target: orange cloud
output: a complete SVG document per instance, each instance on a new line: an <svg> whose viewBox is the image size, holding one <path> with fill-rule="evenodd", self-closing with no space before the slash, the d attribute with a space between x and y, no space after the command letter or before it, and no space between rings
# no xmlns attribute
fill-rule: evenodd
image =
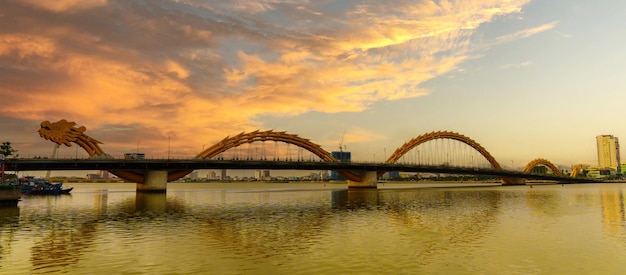
<svg viewBox="0 0 626 275"><path fill-rule="evenodd" d="M194 155L202 144L209 144L231 134L263 128L255 118L261 114L294 115L313 110L321 112L360 112L379 100L397 100L427 95L428 91L419 86L426 81L452 71L470 56L472 30L498 16L519 12L528 1L406 1L391 5L387 2L352 5L266 1L248 2L216 1L212 3L178 1L142 4L132 1L81 0L51 1L26 0L5 3L4 21L9 23L0 26L0 67L5 72L1 77L0 95L14 103L12 107L0 110L0 117L17 118L33 121L67 119L86 126L97 139L98 134L107 136L112 151L120 153L131 148L140 138L143 149L162 156L168 146L176 149L179 154ZM511 36L524 37L551 28L548 25ZM353 139L365 136L370 140L377 137L370 133L357 131Z"/></svg>
<svg viewBox="0 0 626 275"><path fill-rule="evenodd" d="M94 8L99 7L106 6L108 2L107 0L60 0L50 1L28 0L22 0L22 2L34 7L51 11L56 12L74 12L86 9Z"/></svg>

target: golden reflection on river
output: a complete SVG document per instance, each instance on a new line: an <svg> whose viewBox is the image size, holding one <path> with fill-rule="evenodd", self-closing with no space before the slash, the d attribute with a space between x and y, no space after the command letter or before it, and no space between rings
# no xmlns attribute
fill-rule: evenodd
<svg viewBox="0 0 626 275"><path fill-rule="evenodd" d="M0 274L70 273L75 274L109 273L114 274L302 274L499 274L508 273L535 274L569 274L574 273L621 274L626 272L625 228L624 195L626 184L545 185L502 187L468 187L464 185L442 188L421 184L386 184L377 190L346 189L344 184L170 184L167 194L136 193L132 184L76 184L72 196L24 197L17 208L0 208Z"/></svg>

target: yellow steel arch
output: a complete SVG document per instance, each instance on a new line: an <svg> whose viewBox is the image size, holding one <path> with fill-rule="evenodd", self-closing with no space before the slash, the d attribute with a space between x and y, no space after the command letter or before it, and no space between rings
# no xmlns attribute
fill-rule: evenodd
<svg viewBox="0 0 626 275"><path fill-rule="evenodd" d="M477 142L470 138L459 133L447 131L437 131L424 134L414 138L406 142L401 146L395 150L393 154L387 159L386 163L395 163L405 154L415 147L426 142L437 139L450 139L459 141L471 147L481 154L492 166L495 169L502 170L501 166L489 152ZM517 184L516 180L508 177L502 177L502 181L506 184Z"/></svg>
<svg viewBox="0 0 626 275"><path fill-rule="evenodd" d="M437 131L421 135L410 140L404 143L401 147L397 148L391 156L387 159L387 163L394 163L397 161L405 154L415 147L425 142L437 139L451 139L459 141L468 145L473 148L486 158L493 168L497 169L501 169L500 165L490 153L478 143L470 138L465 136L458 133L447 131Z"/></svg>
<svg viewBox="0 0 626 275"><path fill-rule="evenodd" d="M526 166L524 170L525 173L530 173L534 167L541 165L545 166L552 170L555 175L560 175L562 174L560 170L553 164L547 160L542 158L538 158L529 162Z"/></svg>
<svg viewBox="0 0 626 275"><path fill-rule="evenodd" d="M285 132L276 132L272 130L264 131L255 130L255 131L247 133L243 132L233 137L228 136L216 144L204 150L197 155L196 158L212 158L227 150L244 144L261 141L279 141L298 146L314 154L323 160L329 162L338 161L328 152L320 147L321 146L312 142L308 139L306 139L294 134L288 134ZM338 171L339 174L352 181L361 181L361 177L353 173L346 171Z"/></svg>
<svg viewBox="0 0 626 275"><path fill-rule="evenodd" d="M285 132L276 132L272 130L266 131L261 131L258 130L248 133L243 132L233 137L228 136L216 144L204 150L197 155L196 158L211 158L216 156L225 151L238 146L249 143L261 141L278 141L292 144L307 150L325 161L336 161L331 154L323 149L318 145L312 142L308 139L302 138L294 134L288 134Z"/></svg>

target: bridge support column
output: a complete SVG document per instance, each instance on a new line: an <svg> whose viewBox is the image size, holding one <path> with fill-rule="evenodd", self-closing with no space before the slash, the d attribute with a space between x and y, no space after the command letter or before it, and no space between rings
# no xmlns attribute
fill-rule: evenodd
<svg viewBox="0 0 626 275"><path fill-rule="evenodd" d="M152 192L156 193L161 192L166 192L168 172L164 171L156 170L158 171L147 171L145 174L145 179L143 184L137 183L136 188L137 192Z"/></svg>
<svg viewBox="0 0 626 275"><path fill-rule="evenodd" d="M362 171L357 174L362 178L360 182L349 180L348 181L348 187L351 188L377 188L377 182L378 178L377 173L376 171Z"/></svg>

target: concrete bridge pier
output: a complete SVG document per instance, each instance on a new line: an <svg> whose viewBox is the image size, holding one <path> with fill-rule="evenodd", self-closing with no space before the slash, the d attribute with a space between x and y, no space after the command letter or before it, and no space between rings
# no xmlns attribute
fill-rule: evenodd
<svg viewBox="0 0 626 275"><path fill-rule="evenodd" d="M378 178L377 173L376 171L359 171L358 174L361 178L361 182L357 181L348 180L348 187L351 188L377 188L377 182Z"/></svg>
<svg viewBox="0 0 626 275"><path fill-rule="evenodd" d="M139 183L136 184L136 191L139 192L165 193L167 188L168 171L156 170L150 170L145 173L145 179L143 184Z"/></svg>

